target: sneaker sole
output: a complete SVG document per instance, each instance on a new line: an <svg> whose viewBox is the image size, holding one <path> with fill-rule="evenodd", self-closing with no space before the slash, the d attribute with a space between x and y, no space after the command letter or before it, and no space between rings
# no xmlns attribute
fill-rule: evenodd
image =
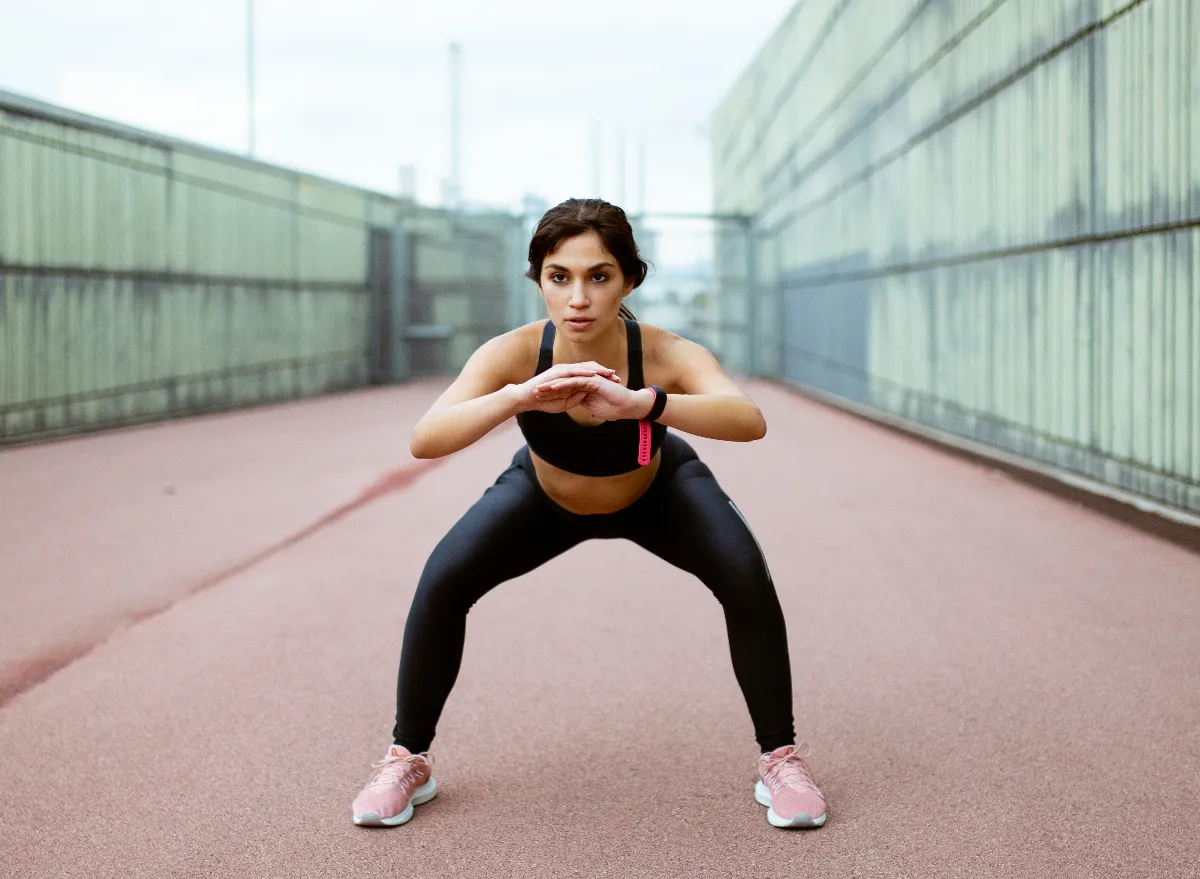
<svg viewBox="0 0 1200 879"><path fill-rule="evenodd" d="M759 779L755 786L755 799L759 804L768 807L767 820L773 826L779 828L815 828L823 826L827 817L827 812L813 819L808 813L799 813L789 820L781 817L774 810L772 804L772 796L770 791Z"/></svg>
<svg viewBox="0 0 1200 879"><path fill-rule="evenodd" d="M426 803L433 799L437 793L437 786L436 781L432 776L428 782L415 790L408 806L400 813L389 818L380 818L376 812L369 811L362 814L353 816L354 824L361 826L376 826L391 827L403 825L409 821L414 815L414 806Z"/></svg>

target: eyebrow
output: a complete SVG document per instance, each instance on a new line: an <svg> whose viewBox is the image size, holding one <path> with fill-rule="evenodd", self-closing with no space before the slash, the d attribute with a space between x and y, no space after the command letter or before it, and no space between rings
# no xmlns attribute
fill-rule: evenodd
<svg viewBox="0 0 1200 879"><path fill-rule="evenodd" d="M587 269L587 272L593 272L602 268L617 268L612 262L602 262ZM555 263L550 263L545 266L546 269L553 269L565 272L569 271L566 267Z"/></svg>

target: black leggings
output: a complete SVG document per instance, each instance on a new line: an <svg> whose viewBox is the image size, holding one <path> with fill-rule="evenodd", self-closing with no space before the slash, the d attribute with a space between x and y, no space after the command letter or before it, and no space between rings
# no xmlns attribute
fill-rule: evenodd
<svg viewBox="0 0 1200 879"><path fill-rule="evenodd" d="M460 670L468 610L483 596L500 583L527 573L586 539L624 537L703 581L723 606L735 675L746 700L759 744L765 752L794 742L790 669L785 622L765 559L745 520L692 448L675 434L666 435L659 471L649 490L633 504L613 514L574 515L553 502L538 485L527 447L518 450L511 464L442 539L426 563L407 619L400 662L394 741L417 754L430 748L439 717Z"/></svg>

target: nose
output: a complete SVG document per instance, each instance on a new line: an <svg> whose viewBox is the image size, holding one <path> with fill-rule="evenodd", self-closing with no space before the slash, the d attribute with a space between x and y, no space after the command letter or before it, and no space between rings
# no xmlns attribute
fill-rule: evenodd
<svg viewBox="0 0 1200 879"><path fill-rule="evenodd" d="M577 280L572 287L572 293L568 304L574 308L585 308L589 304L586 295L586 289L582 280Z"/></svg>

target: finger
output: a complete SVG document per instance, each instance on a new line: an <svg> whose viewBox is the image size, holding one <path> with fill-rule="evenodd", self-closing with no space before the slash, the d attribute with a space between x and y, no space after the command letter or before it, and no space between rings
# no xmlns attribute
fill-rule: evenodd
<svg viewBox="0 0 1200 879"><path fill-rule="evenodd" d="M595 361L580 361L574 362L557 364L553 369L578 369L583 370L589 373L606 373L616 371Z"/></svg>
<svg viewBox="0 0 1200 879"><path fill-rule="evenodd" d="M555 381L539 386L537 390L543 390L547 392L565 392L586 391L595 387L597 379L596 377L573 377Z"/></svg>
<svg viewBox="0 0 1200 879"><path fill-rule="evenodd" d="M567 364L561 364L563 374L570 375L600 375L608 377L616 374L616 371L593 361L579 363Z"/></svg>
<svg viewBox="0 0 1200 879"><path fill-rule="evenodd" d="M615 370L601 365L593 361L586 364L594 369L595 374L608 378L617 382L622 381Z"/></svg>
<svg viewBox="0 0 1200 879"><path fill-rule="evenodd" d="M535 390L553 390L577 384L582 379L574 377L551 380L536 386Z"/></svg>
<svg viewBox="0 0 1200 879"><path fill-rule="evenodd" d="M550 379L536 386L537 388L560 387L574 385L581 385L597 381L600 377L589 375L574 375Z"/></svg>
<svg viewBox="0 0 1200 879"><path fill-rule="evenodd" d="M557 371L553 373L545 373L538 377L540 380L539 385L550 384L559 381L591 377L594 373L589 371L572 367L568 367Z"/></svg>
<svg viewBox="0 0 1200 879"><path fill-rule="evenodd" d="M594 363L588 363L584 364L573 364L567 373L569 375L587 376L598 375L606 378L615 375L615 371Z"/></svg>
<svg viewBox="0 0 1200 879"><path fill-rule="evenodd" d="M535 394L535 399L540 400L545 400L564 399L572 395L580 392L580 389L573 387L558 389L548 389Z"/></svg>
<svg viewBox="0 0 1200 879"><path fill-rule="evenodd" d="M535 395L534 399L540 402L545 402L566 400L581 395L587 396L589 392L584 388L571 387L555 391L549 391Z"/></svg>

